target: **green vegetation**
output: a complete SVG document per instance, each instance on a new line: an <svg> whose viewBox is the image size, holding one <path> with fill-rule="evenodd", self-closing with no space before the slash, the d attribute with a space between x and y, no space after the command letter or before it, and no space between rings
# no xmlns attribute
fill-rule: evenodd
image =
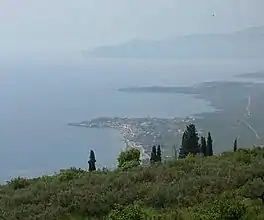
<svg viewBox="0 0 264 220"><path fill-rule="evenodd" d="M161 147L159 144L157 148L156 148L155 144L152 148L151 156L150 159L150 163L153 164L157 162L161 162L162 158L161 151Z"/></svg>
<svg viewBox="0 0 264 220"><path fill-rule="evenodd" d="M89 172L81 169L71 168L67 170L63 170L52 176L44 176L32 179L15 178L0 187L0 219L7 220L45 220L94 220L98 219L109 220L171 219L186 220L259 220L264 219L264 148L258 147L251 149L237 149L233 152L226 152L219 155L213 155L211 134L208 132L207 143L205 137L201 137L201 143L198 143L199 138L194 125L190 123L183 135L182 142L183 159L161 160L161 146L153 146L150 165L140 166L140 151L133 147L118 156L118 167L115 171L101 170L95 170L95 156L94 151L90 151Z"/></svg>
<svg viewBox="0 0 264 220"><path fill-rule="evenodd" d="M96 163L95 154L93 150L91 150L90 153L90 158L88 162L89 167L89 171L95 171L96 170L96 166L95 163Z"/></svg>
<svg viewBox="0 0 264 220"><path fill-rule="evenodd" d="M213 141L211 135L211 134L212 133L208 132L207 142L206 147L206 156L212 156L213 154Z"/></svg>
<svg viewBox="0 0 264 220"><path fill-rule="evenodd" d="M126 170L136 166L140 165L140 151L138 149L134 148L130 148L130 149L124 152L121 152L118 158L118 167L122 169L122 170Z"/></svg>
<svg viewBox="0 0 264 220"><path fill-rule="evenodd" d="M159 144L157 150L156 162L161 162L162 159L161 154L161 148Z"/></svg>
<svg viewBox="0 0 264 220"><path fill-rule="evenodd" d="M233 149L235 153L237 150L237 137L234 142L234 146Z"/></svg>
<svg viewBox="0 0 264 220"><path fill-rule="evenodd" d="M251 149L239 149L235 152L228 152L221 155L209 157L189 157L185 159L165 161L153 166L138 166L125 171L121 169L113 171L100 171L88 172L83 170L72 168L51 176L44 176L32 179L17 178L0 187L0 219L13 220L18 219L22 220L43 219L79 220L90 219L126 220L151 219L178 219L187 220L194 219L215 220L236 219L247 220L264 219L264 149L259 147Z"/></svg>
<svg viewBox="0 0 264 220"><path fill-rule="evenodd" d="M152 148L150 160L150 163L153 164L156 162L157 153L155 144Z"/></svg>
<svg viewBox="0 0 264 220"><path fill-rule="evenodd" d="M206 140L202 135L201 139L201 143L199 145L199 137L197 132L196 127L194 124L191 124L187 125L182 137L182 144L180 149L179 156L180 159L184 158L188 155L190 154L193 155L197 155L199 154L203 156L212 156L212 140L210 132L208 133L208 137L207 142L206 144Z"/></svg>
<svg viewBox="0 0 264 220"><path fill-rule="evenodd" d="M186 157L189 153L195 155L199 153L200 153L199 139L198 134L196 128L194 124L189 124L191 125L187 125L186 129L183 134L182 139L182 146L180 146L184 149L185 155Z"/></svg>
<svg viewBox="0 0 264 220"><path fill-rule="evenodd" d="M201 154L205 156L206 156L206 154L207 146L205 137L202 136L201 139L200 147L201 149Z"/></svg>

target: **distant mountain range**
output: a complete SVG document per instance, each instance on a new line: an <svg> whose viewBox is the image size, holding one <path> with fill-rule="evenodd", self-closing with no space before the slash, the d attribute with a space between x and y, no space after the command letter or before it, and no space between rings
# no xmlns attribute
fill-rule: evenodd
<svg viewBox="0 0 264 220"><path fill-rule="evenodd" d="M253 27L232 33L228 34L199 34L172 38L168 40L155 41L137 40L133 40L119 45L98 47L91 50L83 51L83 55L90 57L113 58L138 58L142 59L165 58L192 58L194 59L211 58L215 59L220 58L264 58L264 26L262 27Z"/></svg>

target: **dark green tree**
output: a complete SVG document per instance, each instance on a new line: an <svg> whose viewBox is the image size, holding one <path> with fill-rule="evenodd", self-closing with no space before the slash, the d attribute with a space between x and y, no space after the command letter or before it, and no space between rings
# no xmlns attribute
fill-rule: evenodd
<svg viewBox="0 0 264 220"><path fill-rule="evenodd" d="M158 145L157 150L156 161L154 162L161 162L162 158L161 157L161 147L162 146Z"/></svg>
<svg viewBox="0 0 264 220"><path fill-rule="evenodd" d="M182 146L185 157L186 156L190 153L191 154L195 155L199 153L200 152L199 139L198 134L196 128L194 124L189 124L191 125L187 125L186 128L182 137Z"/></svg>
<svg viewBox="0 0 264 220"><path fill-rule="evenodd" d="M234 142L234 144L233 149L235 153L237 150L237 137Z"/></svg>
<svg viewBox="0 0 264 220"><path fill-rule="evenodd" d="M178 157L178 159L182 159L186 157L187 156L183 148L184 147L180 147Z"/></svg>
<svg viewBox="0 0 264 220"><path fill-rule="evenodd" d="M153 145L150 159L150 163L153 164L156 162L157 156L157 150L155 145Z"/></svg>
<svg viewBox="0 0 264 220"><path fill-rule="evenodd" d="M201 153L203 156L207 156L206 147L207 149L206 138L202 136L201 139L200 148L201 146Z"/></svg>
<svg viewBox="0 0 264 220"><path fill-rule="evenodd" d="M89 166L89 171L95 171L96 169L96 167L95 162L96 164L95 154L93 150L91 150L90 153L90 158L88 162Z"/></svg>
<svg viewBox="0 0 264 220"><path fill-rule="evenodd" d="M211 135L211 134L212 133L208 132L207 142L206 149L206 156L213 156L213 141Z"/></svg>

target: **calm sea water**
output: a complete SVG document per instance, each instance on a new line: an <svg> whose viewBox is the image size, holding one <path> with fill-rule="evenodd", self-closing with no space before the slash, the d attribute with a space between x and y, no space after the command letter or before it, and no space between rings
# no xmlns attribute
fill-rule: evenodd
<svg viewBox="0 0 264 220"><path fill-rule="evenodd" d="M7 180L17 175L32 176L55 172L62 168L73 166L87 168L87 160L90 149L95 151L98 165L112 167L116 166L116 158L123 146L120 135L115 131L107 129L96 130L66 126L68 122L76 122L102 116L120 116L143 117L147 116L164 117L180 117L207 111L214 111L207 102L187 96L170 94L130 94L117 92L116 88L139 85L190 85L204 81L232 79L234 74L258 71L262 68L260 61L212 61L178 61L90 60L76 57L65 59L37 59L17 60L6 62L0 62L0 102L0 181Z"/></svg>

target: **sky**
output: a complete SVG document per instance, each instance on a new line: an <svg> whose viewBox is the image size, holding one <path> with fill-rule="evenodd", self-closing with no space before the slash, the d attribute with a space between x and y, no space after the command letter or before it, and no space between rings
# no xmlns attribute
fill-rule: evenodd
<svg viewBox="0 0 264 220"><path fill-rule="evenodd" d="M252 26L259 26L264 25L264 0L73 0L0 0L0 31L1 29L0 42L1 54L6 53L23 53L26 51L29 53L49 51L78 51L98 46L122 43L135 38L150 39L162 39L182 35L197 33L216 33L230 32L246 28ZM215 17L211 16L213 12L217 15Z"/></svg>

